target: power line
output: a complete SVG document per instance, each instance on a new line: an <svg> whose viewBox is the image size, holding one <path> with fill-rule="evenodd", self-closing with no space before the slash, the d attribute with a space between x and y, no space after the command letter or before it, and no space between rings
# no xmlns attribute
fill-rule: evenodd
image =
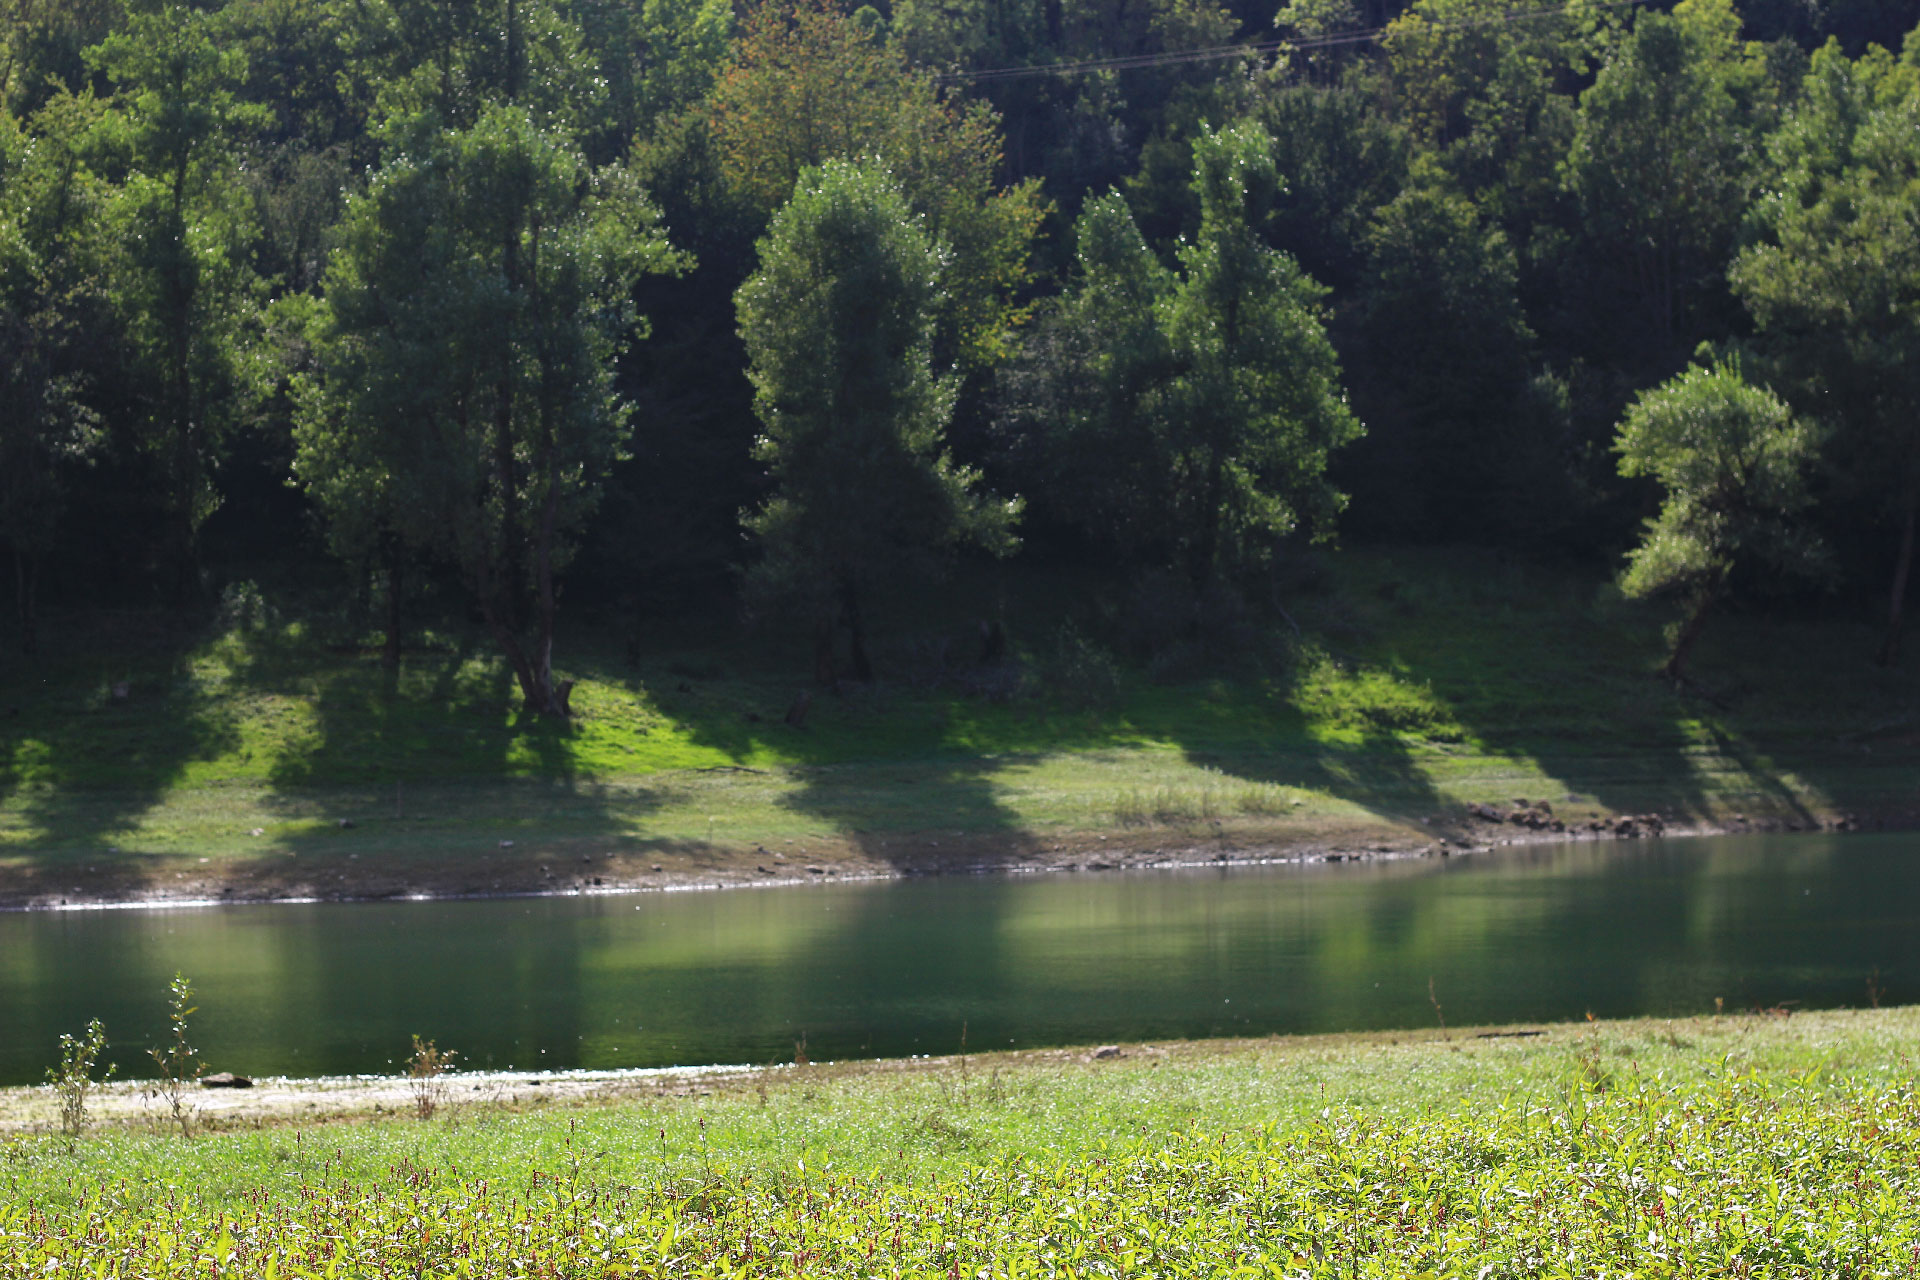
<svg viewBox="0 0 1920 1280"><path fill-rule="evenodd" d="M1071 76L1223 60L1282 50L1314 50L1335 48L1373 42L1388 31L1387 26L1336 33L1302 40L1275 40L1069 62L1026 65L935 73L937 82L976 82L1047 76ZM1428 25L1431 30L1445 31L1468 30L1559 16L1570 11L1640 7L1652 0L1597 0L1593 4L1576 1L1551 8L1509 13L1498 17L1465 22Z"/></svg>

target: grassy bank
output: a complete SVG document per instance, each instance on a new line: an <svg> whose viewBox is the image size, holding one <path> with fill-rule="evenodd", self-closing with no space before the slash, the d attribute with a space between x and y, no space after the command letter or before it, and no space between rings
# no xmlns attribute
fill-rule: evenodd
<svg viewBox="0 0 1920 1280"><path fill-rule="evenodd" d="M123 1131L70 1144L58 1138L17 1140L0 1151L0 1263L15 1274L141 1275L990 1275L1656 1275L1899 1276L1920 1262L1920 1099L1913 1074L1920 1010L1586 1024L1485 1039L1468 1032L1128 1047L1119 1058L1048 1054L775 1070L696 1094L516 1111L468 1107L422 1121L272 1127L179 1138Z"/></svg>
<svg viewBox="0 0 1920 1280"><path fill-rule="evenodd" d="M1136 845L1354 843L1423 835L1422 819L1457 817L1468 803L1547 798L1568 818L1653 811L1697 824L1818 822L1846 812L1910 821L1920 748L1913 669L1872 667L1869 627L1821 620L1727 619L1702 641L1699 687L1679 692L1657 679L1664 615L1625 603L1605 581L1465 553L1347 554L1293 609L1302 634L1255 637L1212 674L1131 658L1097 599L1080 608L1079 631L1110 643L1075 649L1061 631L1066 585L1035 580L971 584L884 621L883 684L815 698L801 728L783 723L805 670L798 655L738 634L643 636L633 665L623 635L581 629L562 645L580 716L568 725L521 718L506 674L477 639L433 635L393 678L362 652L341 652L321 622L283 617L174 640L97 620L0 692L0 876L14 896L107 886L197 891L225 877L245 891L305 877L315 891L363 879L371 865L433 885L450 873L467 889L538 887L567 879L552 863L586 857L603 878L658 884L785 858L881 871L948 856L1018 862L1105 838ZM994 611L1008 617L1021 674L984 677L967 664L969 628Z"/></svg>

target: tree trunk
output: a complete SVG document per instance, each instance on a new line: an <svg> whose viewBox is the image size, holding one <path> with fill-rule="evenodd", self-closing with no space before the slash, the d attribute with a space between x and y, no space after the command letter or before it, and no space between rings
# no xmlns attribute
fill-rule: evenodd
<svg viewBox="0 0 1920 1280"><path fill-rule="evenodd" d="M837 675L834 646L834 629L830 620L823 620L816 625L814 651L814 676L817 683L831 690L837 689Z"/></svg>
<svg viewBox="0 0 1920 1280"><path fill-rule="evenodd" d="M556 627L557 601L553 570L553 550L557 535L557 517L559 486L549 428L544 481L545 490L533 552L536 596L536 636L531 661L536 688L539 694L537 706L533 695L528 697L528 707L539 714L564 717L569 714L568 698L572 686L570 681L560 688L555 685L552 672L552 653Z"/></svg>
<svg viewBox="0 0 1920 1280"><path fill-rule="evenodd" d="M389 671L397 671L400 665L402 645L402 623L401 600L402 585L401 558L398 548L390 542L387 553L386 613L382 666Z"/></svg>
<svg viewBox="0 0 1920 1280"><path fill-rule="evenodd" d="M16 592L22 654L31 655L37 652L37 564L17 546L14 551L16 575Z"/></svg>
<svg viewBox="0 0 1920 1280"><path fill-rule="evenodd" d="M850 641L849 662L851 674L854 679L863 683L871 682L873 676L872 667L864 644L864 625L856 590L850 586L843 588L843 614L849 633Z"/></svg>
<svg viewBox="0 0 1920 1280"><path fill-rule="evenodd" d="M1910 481L1904 506L1901 539L1891 590L1887 629L1878 660L1881 666L1890 666L1897 660L1903 625L1906 593L1915 549L1916 513L1920 506L1920 484Z"/></svg>
<svg viewBox="0 0 1920 1280"><path fill-rule="evenodd" d="M1703 596L1695 602L1689 615L1682 625L1676 638L1672 652L1663 669L1663 676L1677 683L1685 680L1685 666L1713 605L1713 596Z"/></svg>

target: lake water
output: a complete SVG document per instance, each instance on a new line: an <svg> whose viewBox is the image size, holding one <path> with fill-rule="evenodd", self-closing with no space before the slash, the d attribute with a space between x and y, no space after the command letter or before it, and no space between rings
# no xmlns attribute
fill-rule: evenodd
<svg viewBox="0 0 1920 1280"><path fill-rule="evenodd" d="M1428 979L1449 1025L1649 1014L1682 1015L1798 1002L1797 1007L1849 1006L1920 1001L1920 836L1768 836L1572 845L1403 862L1155 872L929 879L736 891L469 902L245 906L0 915L0 1083L37 1082L53 1059L57 1036L103 1018L123 1074L143 1075L144 1049L163 1034L166 981L181 969L198 989L192 1034L212 1069L253 1074L391 1072L416 1032L460 1053L462 1066L549 1069L790 1061L802 1036L813 1060L957 1051L1032 1046L1159 1038L1434 1026Z"/></svg>

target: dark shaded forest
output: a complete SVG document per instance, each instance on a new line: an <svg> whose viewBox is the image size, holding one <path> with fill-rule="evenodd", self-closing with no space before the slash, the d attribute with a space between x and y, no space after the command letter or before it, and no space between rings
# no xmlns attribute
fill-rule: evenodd
<svg viewBox="0 0 1920 1280"><path fill-rule="evenodd" d="M304 594L398 663L410 625L449 610L494 638L532 711L568 711L554 650L562 616L738 618L797 637L821 682L868 678L871 602L972 556L1102 566L1177 643L1251 616L1279 619L1313 549L1343 542L1467 543L1624 568L1627 593L1680 599L1670 676L1709 614L1733 607L1840 607L1884 625L1880 661L1896 658L1920 496L1920 48L1899 0L1424 1L964 0L850 8L819 0L253 0L0 0L0 523L15 604L6 662L35 653L42 616L104 608L209 616L249 590Z"/></svg>

